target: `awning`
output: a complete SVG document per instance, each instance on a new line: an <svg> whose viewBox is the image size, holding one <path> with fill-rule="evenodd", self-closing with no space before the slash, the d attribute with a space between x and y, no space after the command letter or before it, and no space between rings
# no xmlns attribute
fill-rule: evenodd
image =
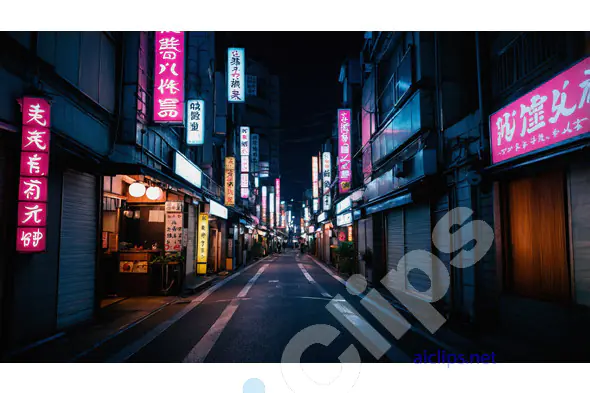
<svg viewBox="0 0 590 393"><path fill-rule="evenodd" d="M366 208L366 214L373 214L382 211L409 204L413 202L412 196L410 192L405 194L391 198L382 202L368 206Z"/></svg>

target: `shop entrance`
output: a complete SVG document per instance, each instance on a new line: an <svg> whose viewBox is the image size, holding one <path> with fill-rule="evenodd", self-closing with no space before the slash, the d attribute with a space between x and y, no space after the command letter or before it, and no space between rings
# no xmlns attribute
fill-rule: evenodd
<svg viewBox="0 0 590 393"><path fill-rule="evenodd" d="M507 238L509 247L507 266L507 279L513 293L520 295L543 300L566 301L570 299L570 288L569 283L566 220L565 174L561 170L541 175L509 181L506 188L508 232Z"/></svg>

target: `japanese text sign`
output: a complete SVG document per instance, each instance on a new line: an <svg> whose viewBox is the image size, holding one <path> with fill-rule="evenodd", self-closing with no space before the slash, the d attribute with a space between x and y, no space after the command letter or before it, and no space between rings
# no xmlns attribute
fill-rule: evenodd
<svg viewBox="0 0 590 393"><path fill-rule="evenodd" d="M198 223L198 244L197 259L197 263L206 263L208 254L208 236L209 232L208 213L200 213Z"/></svg>
<svg viewBox="0 0 590 393"><path fill-rule="evenodd" d="M339 192L342 194L349 192L351 188L352 173L351 168L351 109L338 109L338 174Z"/></svg>
<svg viewBox="0 0 590 393"><path fill-rule="evenodd" d="M176 31L157 31L155 34L155 58L154 81L154 122L177 123L183 123L184 107L184 32Z"/></svg>
<svg viewBox="0 0 590 393"><path fill-rule="evenodd" d="M280 218L281 214L280 209L280 179L276 177L275 182L275 197L276 215L276 219L277 227L281 226L280 225Z"/></svg>
<svg viewBox="0 0 590 393"><path fill-rule="evenodd" d="M590 56L542 85L490 116L490 139L493 164L497 163L548 147L589 132L590 128Z"/></svg>
<svg viewBox="0 0 590 393"><path fill-rule="evenodd" d="M177 213L167 212L166 215L165 247L165 252L180 252L182 247L183 221L183 213Z"/></svg>
<svg viewBox="0 0 590 393"><path fill-rule="evenodd" d="M331 156L329 152L324 152L322 155L322 190L323 210L328 212L331 208L331 195L330 191L331 179Z"/></svg>
<svg viewBox="0 0 590 393"><path fill-rule="evenodd" d="M20 171L17 216L17 243L16 248L18 252L43 252L46 248L46 231L47 211L49 158L50 140L50 105L47 100L35 97L24 97L21 102L22 106L22 137Z"/></svg>
<svg viewBox="0 0 590 393"><path fill-rule="evenodd" d="M314 156L312 158L312 188L313 198L318 198L319 193L318 186L318 157Z"/></svg>
<svg viewBox="0 0 590 393"><path fill-rule="evenodd" d="M204 127L205 105L204 100L187 100L187 107L186 129L187 135L187 145L202 145L204 142Z"/></svg>
<svg viewBox="0 0 590 393"><path fill-rule="evenodd" d="M258 172L259 152L259 135L257 134L251 134L251 144L250 149L251 161L253 172Z"/></svg>
<svg viewBox="0 0 590 393"><path fill-rule="evenodd" d="M225 206L235 206L235 157L225 157Z"/></svg>
<svg viewBox="0 0 590 393"><path fill-rule="evenodd" d="M266 223L267 219L266 220L267 216L267 188L266 186L262 186L262 218L261 216L262 222Z"/></svg>
<svg viewBox="0 0 590 393"><path fill-rule="evenodd" d="M274 194L275 193L271 192L269 194L269 217L270 227L273 228L274 226L275 210L274 206L275 200Z"/></svg>
<svg viewBox="0 0 590 393"><path fill-rule="evenodd" d="M245 77L245 52L243 48L228 48L228 102L233 103L238 103L245 102L245 85L244 81Z"/></svg>
<svg viewBox="0 0 590 393"><path fill-rule="evenodd" d="M240 126L240 155L242 156L251 154L250 153L250 129L251 128L242 126L241 128Z"/></svg>

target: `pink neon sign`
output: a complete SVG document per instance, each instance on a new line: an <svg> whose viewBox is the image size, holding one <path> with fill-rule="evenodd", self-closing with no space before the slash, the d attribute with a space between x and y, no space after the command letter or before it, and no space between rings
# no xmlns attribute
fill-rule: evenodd
<svg viewBox="0 0 590 393"><path fill-rule="evenodd" d="M351 116L351 109L338 109L338 165L339 187L339 193L343 194L349 192L351 188L352 173L351 172L351 153L350 138Z"/></svg>
<svg viewBox="0 0 590 393"><path fill-rule="evenodd" d="M184 32L164 31L160 31L155 33L154 103L154 122L183 123L184 115Z"/></svg>
<svg viewBox="0 0 590 393"><path fill-rule="evenodd" d="M590 128L590 56L582 61L490 116L490 125L492 160L494 164L563 142L589 132Z"/></svg>
<svg viewBox="0 0 590 393"><path fill-rule="evenodd" d="M50 106L47 100L35 97L23 97L22 102L22 134L21 157L17 217L18 222L16 251L21 252L43 252L46 248L47 194L49 162L50 138Z"/></svg>

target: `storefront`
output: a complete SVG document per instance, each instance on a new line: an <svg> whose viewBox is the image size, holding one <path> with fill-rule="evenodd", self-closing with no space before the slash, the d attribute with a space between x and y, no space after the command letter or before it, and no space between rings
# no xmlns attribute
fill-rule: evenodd
<svg viewBox="0 0 590 393"><path fill-rule="evenodd" d="M589 83L590 58L586 58L552 78L545 83L507 105L490 116L492 163L486 173L494 179L494 213L497 263L502 278L501 285L503 292L525 298L566 303L572 302L590 306L590 280L587 272L590 268L590 215L590 162L587 157L587 149L590 144L590 120ZM515 113L520 114L519 121L514 121Z"/></svg>

